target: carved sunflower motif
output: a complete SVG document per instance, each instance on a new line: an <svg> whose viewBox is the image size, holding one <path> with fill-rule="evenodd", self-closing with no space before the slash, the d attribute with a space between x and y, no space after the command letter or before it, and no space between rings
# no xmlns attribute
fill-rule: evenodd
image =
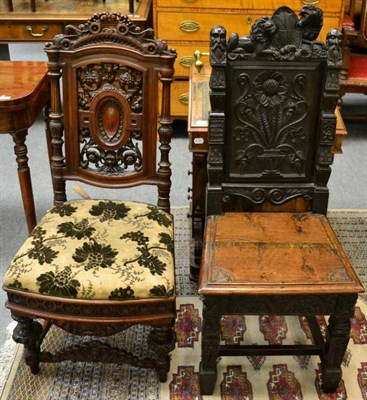
<svg viewBox="0 0 367 400"><path fill-rule="evenodd" d="M93 205L90 211L89 211L91 215L96 216L100 216L100 221L102 222L110 220L117 220L125 218L130 210L124 203L116 203L112 201L100 201L97 205Z"/></svg>
<svg viewBox="0 0 367 400"><path fill-rule="evenodd" d="M61 216L59 217L70 216L77 210L77 208L72 206L69 204L59 204L61 205L57 205L50 210L50 213L53 214L58 214Z"/></svg>
<svg viewBox="0 0 367 400"><path fill-rule="evenodd" d="M65 267L65 269L60 272L56 274L52 271L47 272L40 275L37 279L38 284L40 285L39 292L57 296L62 296L74 298L78 295L78 287L80 287L80 282L77 280L72 278L71 273L72 272L70 267Z"/></svg>
<svg viewBox="0 0 367 400"><path fill-rule="evenodd" d="M121 287L112 291L109 297L110 300L120 300L133 299L135 298L134 294L134 290L129 286L125 287L127 288L123 288Z"/></svg>
<svg viewBox="0 0 367 400"><path fill-rule="evenodd" d="M262 72L254 79L255 95L258 101L264 106L268 106L272 107L276 105L281 104L286 98L286 93L288 89L288 85L285 78L283 74L276 72Z"/></svg>
<svg viewBox="0 0 367 400"><path fill-rule="evenodd" d="M79 240L83 238L90 238L92 234L95 230L96 229L90 226L89 227L89 223L87 219L83 219L82 221L76 223L70 222L66 222L58 225L58 233L62 233L67 237L76 238Z"/></svg>
<svg viewBox="0 0 367 400"><path fill-rule="evenodd" d="M85 242L81 248L77 248L73 256L72 256L75 261L79 263L84 263L84 269L87 271L93 268L106 268L110 266L115 262L115 258L118 253L116 250L112 249L110 245L105 246L98 243L94 242L90 244Z"/></svg>

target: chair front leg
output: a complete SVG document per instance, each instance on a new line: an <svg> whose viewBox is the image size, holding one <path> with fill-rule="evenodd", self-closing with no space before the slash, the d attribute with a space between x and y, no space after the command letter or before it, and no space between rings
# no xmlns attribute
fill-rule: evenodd
<svg viewBox="0 0 367 400"><path fill-rule="evenodd" d="M148 338L148 344L149 348L152 352L155 363L159 381L162 382L166 382L168 373L170 368L170 358L169 354L175 347L176 336L171 326L166 326L162 327L154 327L150 334Z"/></svg>
<svg viewBox="0 0 367 400"><path fill-rule="evenodd" d="M203 317L203 327L201 345L201 361L200 365L199 378L201 393L203 395L209 395L213 394L214 389L217 377L217 361L220 342L220 323L221 315L216 312L216 308L209 298L204 298Z"/></svg>
<svg viewBox="0 0 367 400"><path fill-rule="evenodd" d="M328 333L326 341L326 352L321 363L322 369L322 390L326 393L331 393L335 392L339 384L342 374L341 364L348 345L350 332L350 319L353 315L354 311L354 307L356 300L356 296L354 296L349 299L345 299L343 308L339 314L337 309L335 314L331 315L329 319L328 329ZM338 304L342 304L343 300L341 298Z"/></svg>
<svg viewBox="0 0 367 400"><path fill-rule="evenodd" d="M43 329L42 325L38 322L28 317L12 313L11 316L17 323L13 333L13 340L24 345L25 362L30 367L32 374L37 374L39 371L39 362L41 339Z"/></svg>

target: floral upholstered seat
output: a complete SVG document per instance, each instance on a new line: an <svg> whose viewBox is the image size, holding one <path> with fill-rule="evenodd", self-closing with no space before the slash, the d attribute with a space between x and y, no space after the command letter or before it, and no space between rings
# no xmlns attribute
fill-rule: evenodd
<svg viewBox="0 0 367 400"><path fill-rule="evenodd" d="M173 224L171 216L155 206L142 203L114 201L88 200L74 200L54 207L45 215L13 259L5 276L5 287L52 296L93 300L113 300L142 299L154 297L169 297L174 295Z"/></svg>

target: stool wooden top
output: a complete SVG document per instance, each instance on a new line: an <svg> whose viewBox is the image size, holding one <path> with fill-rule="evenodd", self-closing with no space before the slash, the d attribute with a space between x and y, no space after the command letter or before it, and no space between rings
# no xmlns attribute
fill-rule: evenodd
<svg viewBox="0 0 367 400"><path fill-rule="evenodd" d="M326 217L322 215L282 213L229 213L222 216L208 216L200 276L199 294L271 294L356 293L364 291L363 287L355 273L346 255L334 233Z"/></svg>

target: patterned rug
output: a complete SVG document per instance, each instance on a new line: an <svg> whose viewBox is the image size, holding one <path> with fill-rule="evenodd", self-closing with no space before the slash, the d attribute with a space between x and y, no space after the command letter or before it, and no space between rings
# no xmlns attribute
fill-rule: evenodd
<svg viewBox="0 0 367 400"><path fill-rule="evenodd" d="M343 379L335 395L325 395L320 390L320 369L319 358L315 356L291 357L223 357L218 364L218 379L213 396L200 396L198 380L198 368L200 360L201 320L202 305L199 297L195 296L197 287L188 280L189 240L189 222L186 217L187 208L174 208L178 299L176 330L178 338L176 348L172 354L172 361L167 383L159 384L154 371L139 369L133 367L103 364L62 362L58 364L42 364L40 373L35 377L30 373L22 358L22 347L15 345L9 340L2 351L0 361L0 386L1 400L50 400L75 399L122 400L149 399L153 400L230 399L284 399L288 400L299 399L367 400L367 295L359 298L352 321L351 339L343 361ZM229 343L246 343L271 344L310 343L310 333L306 321L297 317L255 316L227 316L222 320L222 341ZM354 210L337 210L329 212L328 216L342 244L363 282L367 286L366 254L367 212ZM149 329L142 326L126 331L107 340L110 344L116 346L120 345L143 357L148 353L144 341ZM83 340L53 327L44 341L43 348L50 351L79 342ZM320 316L318 320L322 331L325 332L326 318Z"/></svg>

